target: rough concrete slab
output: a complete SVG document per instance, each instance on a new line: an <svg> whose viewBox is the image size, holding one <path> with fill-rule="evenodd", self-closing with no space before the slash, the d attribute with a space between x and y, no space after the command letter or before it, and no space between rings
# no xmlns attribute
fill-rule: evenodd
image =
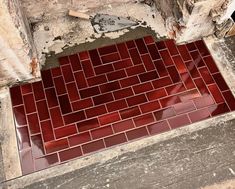
<svg viewBox="0 0 235 189"><path fill-rule="evenodd" d="M220 123L191 133L187 133L149 146L138 150L125 153L110 160L104 163L99 163L59 176L42 181L33 183L27 186L22 186L20 179L16 180L14 185L11 181L12 186L5 184L4 188L17 188L15 186L19 186L19 188L37 189L44 188L61 188L72 189L76 188L87 189L113 188L116 189L120 188L127 189L133 188L138 189L164 188L171 189L194 189L231 179L235 178L234 172L235 170L235 119L224 123Z"/></svg>

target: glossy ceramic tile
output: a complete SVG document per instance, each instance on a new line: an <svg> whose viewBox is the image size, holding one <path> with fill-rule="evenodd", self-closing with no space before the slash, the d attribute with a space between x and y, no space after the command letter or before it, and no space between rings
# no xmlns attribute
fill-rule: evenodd
<svg viewBox="0 0 235 189"><path fill-rule="evenodd" d="M27 174L80 157L93 152L143 137L164 132L231 111L235 110L235 99L203 42L199 41L177 46L173 40L155 42L151 36L146 37L87 51L77 53L72 55L59 58L60 67L42 71L42 81L10 87L10 90L20 156L23 174Z"/></svg>

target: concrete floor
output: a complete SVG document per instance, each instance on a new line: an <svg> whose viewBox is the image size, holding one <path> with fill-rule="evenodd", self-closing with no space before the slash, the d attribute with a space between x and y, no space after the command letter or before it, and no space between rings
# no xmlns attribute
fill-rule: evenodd
<svg viewBox="0 0 235 189"><path fill-rule="evenodd" d="M56 166L40 172L3 182L5 179L6 166L3 165L3 161L0 152L0 188L28 188L32 189L49 188L77 188L81 189L100 188L129 188L144 188L191 189L206 187L211 188L225 188L233 185L235 177L235 113L204 121L178 130L151 138L143 139L127 145L125 145L92 155L60 166ZM231 37L224 41L212 42L208 45L213 55L220 63L219 67L230 87L234 90L234 77L229 77L235 73L234 64L234 59L235 53L234 49L235 37ZM220 56L223 50L225 56ZM216 184L229 181L220 185ZM205 40L209 43L210 39ZM218 50L219 46L222 49Z"/></svg>

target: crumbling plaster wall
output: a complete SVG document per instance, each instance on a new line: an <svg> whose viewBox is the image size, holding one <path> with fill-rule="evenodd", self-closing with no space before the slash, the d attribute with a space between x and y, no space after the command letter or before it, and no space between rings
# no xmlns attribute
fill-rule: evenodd
<svg viewBox="0 0 235 189"><path fill-rule="evenodd" d="M33 46L33 42L30 38L30 32L27 27L27 22L26 18L22 14L18 0L0 0L0 86L2 86L20 80L24 80L31 79L32 75L30 74L31 70L29 65L33 56L36 56L36 52Z"/></svg>

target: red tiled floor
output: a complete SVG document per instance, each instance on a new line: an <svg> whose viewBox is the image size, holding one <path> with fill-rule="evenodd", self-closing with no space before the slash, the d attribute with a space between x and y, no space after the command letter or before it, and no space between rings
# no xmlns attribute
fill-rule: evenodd
<svg viewBox="0 0 235 189"><path fill-rule="evenodd" d="M161 133L221 114L235 110L235 99L203 42L198 41L184 45L176 46L173 40L155 42L150 35L141 39L132 40L125 43L116 44L59 58L60 67L42 71L42 81L11 87L10 91L16 128L19 151L23 174L26 174L65 162L75 158L84 156L89 153L150 135Z"/></svg>

